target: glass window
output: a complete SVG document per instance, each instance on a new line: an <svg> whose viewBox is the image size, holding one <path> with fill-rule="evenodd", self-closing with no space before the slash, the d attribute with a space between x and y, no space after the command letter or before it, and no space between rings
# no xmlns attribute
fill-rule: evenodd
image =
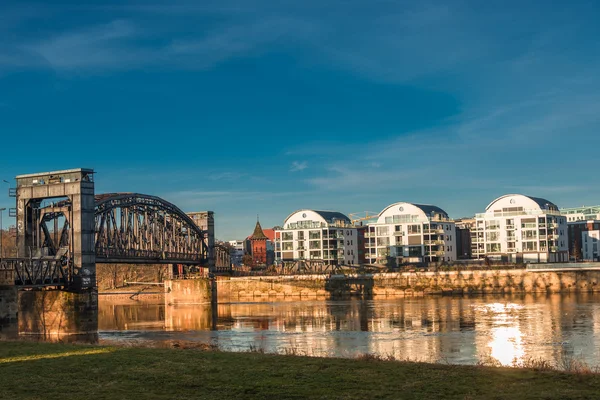
<svg viewBox="0 0 600 400"><path fill-rule="evenodd" d="M421 225L408 225L408 234L417 234L421 233Z"/></svg>
<svg viewBox="0 0 600 400"><path fill-rule="evenodd" d="M293 240L293 232L283 232L282 236L282 240Z"/></svg>
<svg viewBox="0 0 600 400"><path fill-rule="evenodd" d="M385 236L389 234L389 227L387 226L378 226L377 229L377 236Z"/></svg>

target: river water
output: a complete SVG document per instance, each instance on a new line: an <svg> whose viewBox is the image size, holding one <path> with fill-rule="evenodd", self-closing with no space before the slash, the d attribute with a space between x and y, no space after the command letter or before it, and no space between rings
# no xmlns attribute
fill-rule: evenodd
<svg viewBox="0 0 600 400"><path fill-rule="evenodd" d="M600 364L600 295L537 295L468 297L420 297L375 299L270 301L223 304L218 305L168 306L160 302L111 301L105 296L99 296L99 338L101 343L125 342L138 343L179 341L211 344L227 351L258 351L339 357L352 357L367 353L396 359L459 364L474 364L482 361L510 365L529 359L541 359L557 364L576 359L595 367Z"/></svg>

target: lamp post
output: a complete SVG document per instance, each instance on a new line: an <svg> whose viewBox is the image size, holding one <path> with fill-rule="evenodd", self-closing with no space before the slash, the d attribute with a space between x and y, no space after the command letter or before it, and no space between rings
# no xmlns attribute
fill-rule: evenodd
<svg viewBox="0 0 600 400"><path fill-rule="evenodd" d="M3 244L2 239L3 232L2 217L3 211L7 210L5 209L7 208L0 208L0 259L4 258L3 257Z"/></svg>

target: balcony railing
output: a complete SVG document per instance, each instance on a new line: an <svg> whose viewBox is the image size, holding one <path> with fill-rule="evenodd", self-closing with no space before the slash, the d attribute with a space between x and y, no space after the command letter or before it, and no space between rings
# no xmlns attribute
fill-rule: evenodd
<svg viewBox="0 0 600 400"><path fill-rule="evenodd" d="M402 236L403 234L403 232L401 231L394 231L393 235L396 236Z"/></svg>
<svg viewBox="0 0 600 400"><path fill-rule="evenodd" d="M445 232L443 228L436 228L434 229L423 229L423 234L436 234L443 233Z"/></svg>
<svg viewBox="0 0 600 400"><path fill-rule="evenodd" d="M557 246L551 246L549 248L551 253L552 252L557 252L559 251L559 247Z"/></svg>
<svg viewBox="0 0 600 400"><path fill-rule="evenodd" d="M506 229L509 230L513 230L515 229L515 225L506 225Z"/></svg>
<svg viewBox="0 0 600 400"><path fill-rule="evenodd" d="M531 209L529 210L516 211L498 212L494 212L492 217L506 217L522 215L562 215L560 211L556 210L547 210ZM477 213L474 218L484 218L488 215L485 213Z"/></svg>
<svg viewBox="0 0 600 400"><path fill-rule="evenodd" d="M424 243L426 245L442 245L446 243L442 240L425 240Z"/></svg>

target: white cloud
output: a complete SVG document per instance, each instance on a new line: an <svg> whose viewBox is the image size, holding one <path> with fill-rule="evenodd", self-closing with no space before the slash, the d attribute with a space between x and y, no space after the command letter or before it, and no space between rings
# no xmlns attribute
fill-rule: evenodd
<svg viewBox="0 0 600 400"><path fill-rule="evenodd" d="M306 170L304 169L308 168L308 163L305 161L301 162L297 161L293 161L291 166L290 168L290 172L296 172Z"/></svg>

